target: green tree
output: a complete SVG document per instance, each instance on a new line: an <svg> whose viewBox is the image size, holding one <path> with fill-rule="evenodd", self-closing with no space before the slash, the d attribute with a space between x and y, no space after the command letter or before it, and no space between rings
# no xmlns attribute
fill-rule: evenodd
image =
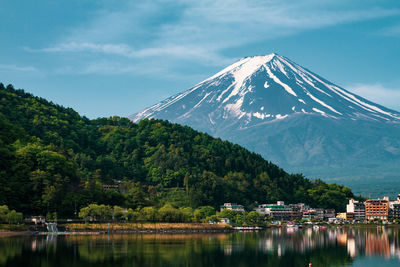
<svg viewBox="0 0 400 267"><path fill-rule="evenodd" d="M152 207L145 207L141 209L139 214L139 218L141 221L145 221L154 222L156 221L158 216L158 212L157 212L156 208Z"/></svg>
<svg viewBox="0 0 400 267"><path fill-rule="evenodd" d="M194 210L194 219L198 222L204 221L206 218L210 216L215 214L216 213L215 210L212 206L202 206Z"/></svg>
<svg viewBox="0 0 400 267"><path fill-rule="evenodd" d="M0 207L0 222L7 222L7 216L10 211L8 207L9 206L3 205L1 206Z"/></svg>
<svg viewBox="0 0 400 267"><path fill-rule="evenodd" d="M6 215L7 221L10 224L15 224L23 222L23 217L22 213L17 212L14 210L12 210Z"/></svg>
<svg viewBox="0 0 400 267"><path fill-rule="evenodd" d="M247 213L245 217L245 221L247 225L252 226L259 226L263 225L264 221L264 216L261 214L255 211L250 211L252 212Z"/></svg>

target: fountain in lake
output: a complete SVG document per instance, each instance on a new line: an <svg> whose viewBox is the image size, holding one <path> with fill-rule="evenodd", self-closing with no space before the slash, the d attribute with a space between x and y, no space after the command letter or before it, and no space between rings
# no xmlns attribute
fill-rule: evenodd
<svg viewBox="0 0 400 267"><path fill-rule="evenodd" d="M57 224L55 223L46 223L47 228L48 232L53 233L57 233L58 231Z"/></svg>

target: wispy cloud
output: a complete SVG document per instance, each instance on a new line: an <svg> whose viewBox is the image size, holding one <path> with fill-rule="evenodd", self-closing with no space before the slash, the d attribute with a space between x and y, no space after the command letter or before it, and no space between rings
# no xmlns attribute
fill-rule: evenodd
<svg viewBox="0 0 400 267"><path fill-rule="evenodd" d="M102 9L96 11L97 16L91 21L84 23L80 27L71 29L53 45L36 50L30 50L52 53L91 53L96 55L95 62L102 56L117 56L136 60L130 65L140 66L145 60L159 66L160 69L173 69L183 60L196 64L220 66L226 65L234 60L223 53L228 49L279 37L296 34L304 31L353 22L400 15L400 9L377 7L363 7L363 1L356 1L352 3L342 0L319 1L315 0L295 1L285 0L281 1L267 0L209 0L199 1L177 0L155 0L146 1L123 2L119 8L114 6L110 9L106 6Z"/></svg>
<svg viewBox="0 0 400 267"><path fill-rule="evenodd" d="M156 47L140 49L136 50L126 44L100 44L84 42L81 43L73 42L68 43L62 43L51 47L40 49L25 48L25 50L33 52L81 52L98 53L110 55L115 55L130 58L143 58L165 56L174 57L175 59L190 58L193 60L198 60L207 61L212 64L223 64L228 62L223 58L213 52L198 46L172 45L167 45Z"/></svg>
<svg viewBox="0 0 400 267"><path fill-rule="evenodd" d="M353 84L346 87L352 92L365 98L372 101L395 110L400 111L400 88L390 88L384 87L382 84L377 83L373 84Z"/></svg>
<svg viewBox="0 0 400 267"><path fill-rule="evenodd" d="M23 72L37 72L38 70L34 67L30 66L26 66L10 65L6 65L0 64L0 70L12 71Z"/></svg>
<svg viewBox="0 0 400 267"><path fill-rule="evenodd" d="M379 32L383 35L390 36L399 36L400 38L400 24L396 24L398 25L392 25L394 26L387 27L381 30L383 31Z"/></svg>
<svg viewBox="0 0 400 267"><path fill-rule="evenodd" d="M93 75L97 74L104 75L146 75L148 76L153 75L161 76L166 79L177 81L189 81L187 80L199 81L205 78L203 75L197 73L193 74L187 74L183 75L176 71L171 70L162 66L155 66L150 63L147 64L143 63L139 65L135 64L115 62L111 61L104 60L102 61L94 61L82 66L65 66L58 68L56 68L53 72L57 74L66 75ZM185 87L180 89L186 89Z"/></svg>

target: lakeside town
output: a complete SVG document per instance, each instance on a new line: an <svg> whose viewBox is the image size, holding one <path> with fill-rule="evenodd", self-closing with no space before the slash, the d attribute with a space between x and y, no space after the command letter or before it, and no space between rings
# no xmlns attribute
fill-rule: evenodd
<svg viewBox="0 0 400 267"><path fill-rule="evenodd" d="M35 234L60 234L77 233L82 234L89 233L124 232L128 231L139 232L223 232L231 230L261 230L269 227L280 226L292 228L297 228L309 225L319 225L324 224L341 225L350 224L396 225L400 223L400 193L394 201L386 197L361 201L349 198L345 212L337 212L333 209L327 209L311 207L303 203L287 204L282 200L272 204L260 204L254 210L246 211L243 205L235 203L225 203L220 206L219 212L208 206L200 208L186 214L186 219L181 217L185 215L181 209L176 209L167 205L157 210L151 208L144 208L134 216L135 211L114 206L92 204L82 209L79 215L80 219L58 219L54 217L34 216L23 218L21 213L17 213L13 210L0 216L3 223L8 222L8 225L3 224L2 230L29 231ZM174 216L181 219L174 219Z"/></svg>
<svg viewBox="0 0 400 267"><path fill-rule="evenodd" d="M378 223L389 224L393 222L400 223L400 193L395 200L389 200L389 197L385 197L376 199L368 199L364 201L359 201L351 198L346 206L346 212L337 212L333 209L313 208L303 203L291 204L287 204L283 201L278 201L274 204L261 204L254 210L275 222L281 223L282 221L305 222L313 223L314 222L325 222L338 224L345 223ZM220 207L221 211L226 209L238 212L244 212L245 210L243 205L232 203L225 203ZM223 219L223 222L229 223L229 220Z"/></svg>

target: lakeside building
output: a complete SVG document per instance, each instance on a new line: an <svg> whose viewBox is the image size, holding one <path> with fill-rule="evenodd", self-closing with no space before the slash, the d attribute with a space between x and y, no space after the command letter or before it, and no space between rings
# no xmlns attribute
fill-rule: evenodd
<svg viewBox="0 0 400 267"><path fill-rule="evenodd" d="M230 220L227 218L221 218L220 221L220 223L225 224L230 224Z"/></svg>
<svg viewBox="0 0 400 267"><path fill-rule="evenodd" d="M284 201L279 201L275 204L262 204L258 206L255 210L260 213L266 216L274 218L278 220L296 220L305 219L320 219L322 220L330 218L335 217L335 209L321 209L319 208L315 209L311 208L303 203L285 205Z"/></svg>
<svg viewBox="0 0 400 267"><path fill-rule="evenodd" d="M369 199L364 203L365 205L365 218L369 220L378 219L386 220L388 218L389 214L389 201L388 197L384 197L383 199Z"/></svg>
<svg viewBox="0 0 400 267"><path fill-rule="evenodd" d="M225 209L231 210L239 212L244 212L244 206L242 205L236 204L238 203L224 203L224 205L220 206L220 211L223 211Z"/></svg>
<svg viewBox="0 0 400 267"><path fill-rule="evenodd" d="M285 205L283 201L278 201L277 204L265 204L259 205L256 211L266 216L276 218L274 219L281 220L289 220L293 219L293 208L290 207Z"/></svg>
<svg viewBox="0 0 400 267"><path fill-rule="evenodd" d="M399 219L400 217L400 194L398 194L397 199L394 201L389 201L389 216L390 218Z"/></svg>
<svg viewBox="0 0 400 267"><path fill-rule="evenodd" d="M353 199L350 199L349 202L346 207L347 217L350 220L364 220L365 218L365 204L362 202L357 201Z"/></svg>
<svg viewBox="0 0 400 267"><path fill-rule="evenodd" d="M400 219L400 193L395 201L390 201L388 197L384 197L383 199L369 199L364 202L360 202L353 199L350 199L346 207L346 221L358 221L378 219L386 220L390 218L396 219Z"/></svg>
<svg viewBox="0 0 400 267"><path fill-rule="evenodd" d="M324 212L324 219L336 218L335 217L335 209L325 209Z"/></svg>
<svg viewBox="0 0 400 267"><path fill-rule="evenodd" d="M400 203L395 203L397 204L393 204L390 215L391 215L392 218L396 219L400 219Z"/></svg>
<svg viewBox="0 0 400 267"><path fill-rule="evenodd" d="M311 209L305 210L302 212L302 218L305 219L317 219L319 216L316 209L315 209L309 208Z"/></svg>
<svg viewBox="0 0 400 267"><path fill-rule="evenodd" d="M303 211L302 219L313 219L326 220L330 218L335 218L335 210L333 209L326 209L318 208L314 209L310 208L307 210Z"/></svg>

